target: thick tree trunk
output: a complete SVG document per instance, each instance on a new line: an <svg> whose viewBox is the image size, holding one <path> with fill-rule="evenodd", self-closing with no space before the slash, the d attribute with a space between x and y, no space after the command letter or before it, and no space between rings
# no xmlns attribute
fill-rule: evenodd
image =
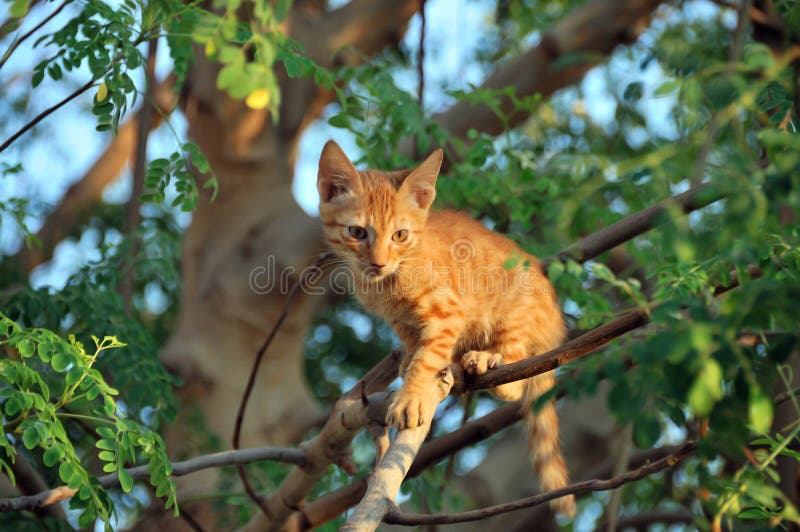
<svg viewBox="0 0 800 532"><path fill-rule="evenodd" d="M206 429L228 449L233 432L235 416L256 352L283 309L288 289L303 269L314 263L322 248L320 224L299 208L291 193L297 143L306 126L318 117L331 95L318 89L311 79L281 80L282 101L278 123L273 123L267 111L250 109L215 88L218 68L199 52L187 79L182 105L189 123L189 134L205 154L220 184L218 197L211 203L202 200L183 239L181 261L183 289L176 327L161 353L162 361L185 382L177 391L181 403L179 419L166 431L165 440L174 457L194 453L209 436L198 433L197 414L201 414ZM292 310L263 360L244 421L240 445L286 444L296 441L319 417L321 410L314 400L304 377L302 349L305 332L316 309L323 303L322 298L299 293ZM336 59L332 52L349 45L368 56L398 41L417 5L416 1L355 1L331 13L322 13L316 1L296 2L285 27L288 34L304 44L309 55L319 64L330 67ZM217 474L210 470L179 483L180 499L213 491ZM218 517L208 504L187 509L207 529L214 528ZM161 526L148 518L138 526L142 530ZM180 525L171 520L170 529Z"/></svg>

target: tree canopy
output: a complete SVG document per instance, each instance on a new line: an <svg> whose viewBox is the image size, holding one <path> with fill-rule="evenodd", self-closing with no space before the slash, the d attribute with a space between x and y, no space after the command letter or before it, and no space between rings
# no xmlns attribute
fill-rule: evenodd
<svg viewBox="0 0 800 532"><path fill-rule="evenodd" d="M0 27L0 346L1 469L8 479L0 499L0 528L147 527L153 518L195 529L338 527L373 528L380 522L415 525L507 518L504 526L588 529L678 525L709 530L798 527L800 447L797 302L800 298L800 6L789 0L755 1L555 0L463 1L284 1L9 0ZM404 464L396 486L369 480L376 449L386 449L380 427L400 357L392 331L321 275L312 282L326 290L297 290L322 247L317 221L300 210L290 192L294 180L299 201L316 194L308 171L328 135L343 140L363 168L409 168L438 146L446 153L435 205L463 210L543 260L570 327L569 342L553 351L470 380L455 367L432 427L400 432L389 452ZM542 401L558 397L564 421L600 441L562 435L579 505L576 520L545 521L548 492L515 501L510 519L499 492L483 499L467 486L521 416L516 405L503 405L478 390L558 368L558 384ZM291 282L260 293L255 279L287 271ZM76 146L71 131L93 129L106 147ZM589 404L609 419L585 420L569 406ZM249 378L254 385L246 416L240 402ZM230 443L237 405L239 413L235 451ZM385 506L400 488L402 507ZM264 368L252 365L262 344ZM58 258L69 245L77 258ZM273 342L264 340L285 319ZM399 441L414 450L403 456Z"/></svg>

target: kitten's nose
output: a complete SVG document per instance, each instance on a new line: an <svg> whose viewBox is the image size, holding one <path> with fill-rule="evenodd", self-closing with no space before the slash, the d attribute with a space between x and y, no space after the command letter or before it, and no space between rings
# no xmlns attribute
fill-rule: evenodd
<svg viewBox="0 0 800 532"><path fill-rule="evenodd" d="M380 270L386 266L386 263L380 264L373 262L371 262L371 266L376 269L379 270Z"/></svg>

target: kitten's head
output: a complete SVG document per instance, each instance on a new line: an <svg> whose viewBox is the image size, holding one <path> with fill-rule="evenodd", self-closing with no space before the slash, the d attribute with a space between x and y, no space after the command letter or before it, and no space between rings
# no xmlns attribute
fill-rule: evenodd
<svg viewBox="0 0 800 532"><path fill-rule="evenodd" d="M317 184L320 200L320 216L324 225L324 234L333 251L350 263L356 273L371 281L380 281L395 273L400 264L417 245L435 195L435 185L442 161L442 150L436 150L416 169L390 172L356 170L341 148L333 141L327 141L320 158Z"/></svg>

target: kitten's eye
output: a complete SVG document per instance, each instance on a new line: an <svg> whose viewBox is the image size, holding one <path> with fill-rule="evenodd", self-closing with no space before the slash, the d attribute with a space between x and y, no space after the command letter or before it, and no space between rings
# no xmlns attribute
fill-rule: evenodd
<svg viewBox="0 0 800 532"><path fill-rule="evenodd" d="M367 232L364 227L356 226L348 226L348 231L350 236L358 240L361 240L367 237Z"/></svg>
<svg viewBox="0 0 800 532"><path fill-rule="evenodd" d="M408 230L404 229L403 229L396 231L392 236L392 240L396 242L401 242L405 241L408 237Z"/></svg>

